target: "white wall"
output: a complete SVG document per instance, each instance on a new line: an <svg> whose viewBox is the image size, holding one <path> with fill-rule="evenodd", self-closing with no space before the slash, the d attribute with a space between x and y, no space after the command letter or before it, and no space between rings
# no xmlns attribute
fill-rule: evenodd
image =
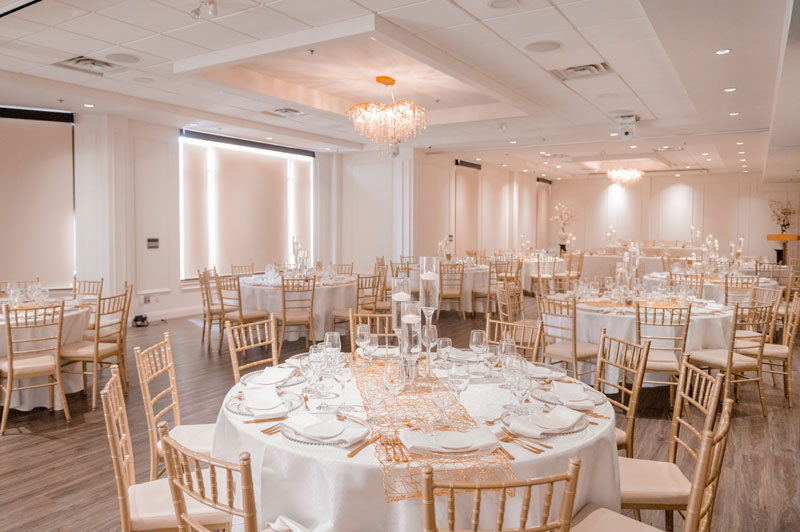
<svg viewBox="0 0 800 532"><path fill-rule="evenodd" d="M552 187L551 204L562 202L576 211L576 221L567 229L577 237L577 245L580 249L603 247L608 226L613 225L620 239L659 240L685 240L689 238L690 227L694 226L705 234L711 233L720 243L720 249L727 251L729 241L742 236L745 240L745 255L762 255L774 260L776 244L766 241L766 234L780 232L770 217L768 201L772 199L790 199L795 206L800 205L800 184L786 183L759 184L754 178L735 175L717 176L695 176L678 178L662 176L646 177L635 185L627 188L612 184L603 179L556 181ZM549 245L557 243L557 225L549 221ZM789 244L789 256L798 256L797 244ZM790 232L799 232L796 218Z"/></svg>

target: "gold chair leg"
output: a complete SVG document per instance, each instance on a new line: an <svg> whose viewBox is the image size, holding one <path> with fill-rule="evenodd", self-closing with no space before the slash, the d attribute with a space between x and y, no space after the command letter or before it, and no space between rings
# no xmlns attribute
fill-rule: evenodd
<svg viewBox="0 0 800 532"><path fill-rule="evenodd" d="M87 378L87 369L86 362L81 362L81 371L83 383L83 392L88 394L87 389L88 385Z"/></svg>
<svg viewBox="0 0 800 532"><path fill-rule="evenodd" d="M641 511L638 509L634 509L634 514L635 518L637 521L641 521Z"/></svg>
<svg viewBox="0 0 800 532"><path fill-rule="evenodd" d="M52 375L47 375L48 382L49 410L54 411L55 389L55 381Z"/></svg>
<svg viewBox="0 0 800 532"><path fill-rule="evenodd" d="M785 395L788 399L788 404L789 408L792 408L792 371L788 361L783 363L784 375L784 391Z"/></svg>
<svg viewBox="0 0 800 532"><path fill-rule="evenodd" d="M4 402L2 415L2 419L0 422L0 435L3 435L5 432L9 411L10 409L11 395L13 391L11 378L6 377L6 385Z"/></svg>
<svg viewBox="0 0 800 532"><path fill-rule="evenodd" d="M203 318L203 323L201 339L201 343L202 345L205 341L205 336L207 324L208 317L207 317L206 313L204 313ZM210 336L210 332L209 330L209 334Z"/></svg>
<svg viewBox="0 0 800 532"><path fill-rule="evenodd" d="M757 381L763 417L767 416L766 404L766 400L764 391L763 386L763 374L759 370L758 381Z"/></svg>
<svg viewBox="0 0 800 532"><path fill-rule="evenodd" d="M665 510L665 532L673 532L674 528L674 515L672 510Z"/></svg>
<svg viewBox="0 0 800 532"><path fill-rule="evenodd" d="M56 380L56 384L58 389L67 423L71 420L68 404L63 387L63 383L59 366L57 369Z"/></svg>
<svg viewBox="0 0 800 532"><path fill-rule="evenodd" d="M95 411L96 407L98 388L98 364L96 361L92 363L92 410Z"/></svg>

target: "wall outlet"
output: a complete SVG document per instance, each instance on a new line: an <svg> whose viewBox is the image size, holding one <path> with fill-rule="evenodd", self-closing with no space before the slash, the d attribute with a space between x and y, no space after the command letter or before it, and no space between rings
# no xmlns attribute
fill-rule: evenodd
<svg viewBox="0 0 800 532"><path fill-rule="evenodd" d="M147 295L143 297L143 303L146 304L150 304L151 300L150 296L148 295Z"/></svg>

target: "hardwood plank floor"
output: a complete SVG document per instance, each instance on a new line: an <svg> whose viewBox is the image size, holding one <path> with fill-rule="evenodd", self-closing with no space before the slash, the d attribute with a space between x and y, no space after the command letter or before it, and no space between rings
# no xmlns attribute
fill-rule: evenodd
<svg viewBox="0 0 800 532"><path fill-rule="evenodd" d="M12 411L6 434L0 438L0 531L120 531L116 492L101 407L92 412L88 395L74 394L68 397L73 421L66 423L62 413L39 409L29 412ZM800 457L800 418L796 409L789 409L784 401L782 388L767 384L768 418L762 417L755 386L745 386L736 408L712 526L714 531L781 531L800 530ZM215 423L222 398L233 382L227 346L219 353L216 348L218 337L215 328L210 348L200 343L200 318L189 318L158 322L129 332L131 387L127 399L138 481L148 480L148 440L141 395L132 354L133 345L148 346L160 340L163 332L170 331L176 361L183 420L187 423ZM665 459L670 416L664 389L646 389L643 393L636 433L636 457L648 459ZM469 330L485 327L483 318L460 320L455 312L443 312L439 321L440 336L451 336L455 345L468 345ZM284 343L283 358L304 351L304 341ZM663 529L663 512L643 512L645 521ZM528 310L533 311L533 300L526 297ZM676 529L680 530L683 521L676 516ZM795 405L800 398L795 392ZM800 383L796 370L795 382Z"/></svg>

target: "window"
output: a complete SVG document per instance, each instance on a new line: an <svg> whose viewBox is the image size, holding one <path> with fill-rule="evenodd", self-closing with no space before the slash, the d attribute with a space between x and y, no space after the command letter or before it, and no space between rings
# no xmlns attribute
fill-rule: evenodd
<svg viewBox="0 0 800 532"><path fill-rule="evenodd" d="M296 237L306 250L313 250L313 155L304 155L182 136L180 140L181 270L182 279L196 277L198 268L215 267L221 272L229 272L231 264L253 264L260 270L268 263L292 262L292 238Z"/></svg>
<svg viewBox="0 0 800 532"><path fill-rule="evenodd" d="M0 281L28 280L38 277L46 288L70 288L75 270L75 230L73 181L73 124L69 120L65 122L42 119L0 118L0 160L3 166L0 181L0 224L4 228L0 233Z"/></svg>

